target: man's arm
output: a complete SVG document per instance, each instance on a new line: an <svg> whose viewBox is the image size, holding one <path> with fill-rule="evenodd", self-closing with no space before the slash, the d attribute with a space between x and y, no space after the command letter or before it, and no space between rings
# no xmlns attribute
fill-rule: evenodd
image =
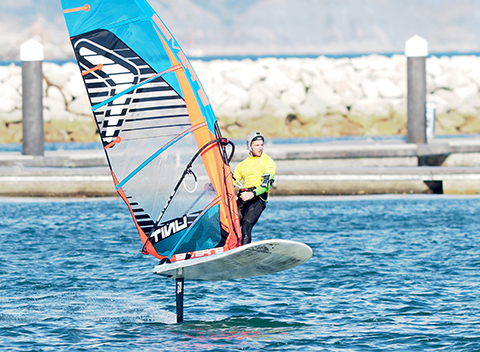
<svg viewBox="0 0 480 352"><path fill-rule="evenodd" d="M270 157L266 156L268 157L267 162L264 169L264 174L262 175L263 179L261 185L256 188L253 192L256 196L260 195L266 192L270 189L271 184L273 183L276 171L276 165L273 160Z"/></svg>

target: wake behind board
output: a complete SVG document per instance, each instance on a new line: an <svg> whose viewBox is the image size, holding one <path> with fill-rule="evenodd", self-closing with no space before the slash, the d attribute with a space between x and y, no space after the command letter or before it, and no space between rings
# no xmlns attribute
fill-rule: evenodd
<svg viewBox="0 0 480 352"><path fill-rule="evenodd" d="M276 240L266 240L254 242L225 252L208 256L159 265L154 268L154 273L160 275L173 279L177 279L182 278L186 280L213 281L228 280L252 277L275 273L292 268L304 263L310 259L312 255L312 250L309 246L299 242L278 239Z"/></svg>

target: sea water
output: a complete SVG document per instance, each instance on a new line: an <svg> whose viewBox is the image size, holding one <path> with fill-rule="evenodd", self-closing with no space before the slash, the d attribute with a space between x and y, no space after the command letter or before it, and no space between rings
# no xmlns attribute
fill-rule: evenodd
<svg viewBox="0 0 480 352"><path fill-rule="evenodd" d="M175 282L155 275L151 271L159 260L140 254L141 243L125 206L120 199L0 199L0 350L17 351L338 351L476 351L480 350L480 197L421 196L402 196L303 198L272 198L254 231L253 240L277 238L301 241L311 246L314 254L309 262L290 270L262 277L222 282L185 282L185 323L175 324Z"/></svg>

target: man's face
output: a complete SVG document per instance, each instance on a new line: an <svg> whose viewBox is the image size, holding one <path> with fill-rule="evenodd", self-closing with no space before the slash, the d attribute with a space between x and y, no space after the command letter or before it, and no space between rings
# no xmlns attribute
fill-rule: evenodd
<svg viewBox="0 0 480 352"><path fill-rule="evenodd" d="M264 144L263 140L256 140L251 143L252 153L253 155L258 157L262 155L264 146Z"/></svg>

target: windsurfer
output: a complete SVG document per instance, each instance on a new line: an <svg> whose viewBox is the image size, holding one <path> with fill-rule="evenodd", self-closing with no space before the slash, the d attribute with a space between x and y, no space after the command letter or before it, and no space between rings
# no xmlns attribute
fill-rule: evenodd
<svg viewBox="0 0 480 352"><path fill-rule="evenodd" d="M251 242L251 232L253 227L257 222L267 203L269 188L273 182L276 171L276 166L274 161L267 155L263 153L264 145L264 136L259 132L250 132L246 139L247 148L249 151L249 156L236 166L234 173L234 180L239 183L242 179L244 182L237 199L242 236L242 245L247 244Z"/></svg>

